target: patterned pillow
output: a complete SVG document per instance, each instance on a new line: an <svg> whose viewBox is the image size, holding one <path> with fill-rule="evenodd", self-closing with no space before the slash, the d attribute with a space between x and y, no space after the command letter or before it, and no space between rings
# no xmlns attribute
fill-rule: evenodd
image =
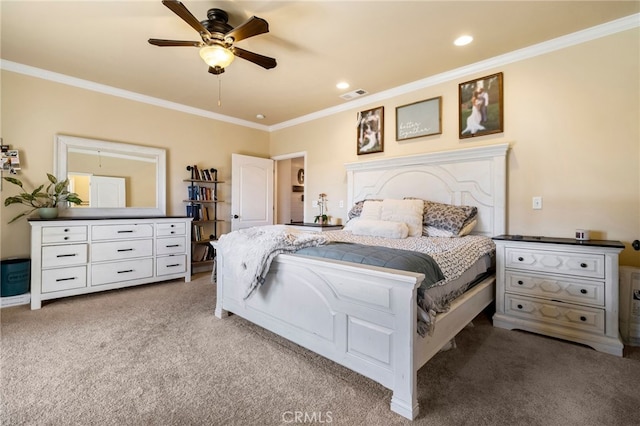
<svg viewBox="0 0 640 426"><path fill-rule="evenodd" d="M477 217L477 207L473 206L459 206L448 204L435 202L424 200L423 225L438 228L450 232L455 235L458 235L465 225L469 223ZM406 197L406 199L416 199L412 197Z"/></svg>
<svg viewBox="0 0 640 426"><path fill-rule="evenodd" d="M477 207L473 206L457 206L429 201L425 201L425 205L427 212L424 218L424 225L431 226L450 231L456 234L459 234L464 225L477 217Z"/></svg>

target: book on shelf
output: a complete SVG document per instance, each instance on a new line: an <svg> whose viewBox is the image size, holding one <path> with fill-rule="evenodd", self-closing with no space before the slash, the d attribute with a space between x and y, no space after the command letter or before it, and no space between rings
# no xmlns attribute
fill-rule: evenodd
<svg viewBox="0 0 640 426"><path fill-rule="evenodd" d="M208 169L204 169L202 170L204 175L204 180L210 181L212 180L211 175Z"/></svg>

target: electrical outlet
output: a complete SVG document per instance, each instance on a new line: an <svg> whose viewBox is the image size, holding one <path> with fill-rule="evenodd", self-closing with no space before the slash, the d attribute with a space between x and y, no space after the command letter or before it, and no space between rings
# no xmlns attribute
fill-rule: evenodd
<svg viewBox="0 0 640 426"><path fill-rule="evenodd" d="M341 200L339 202L339 208L344 208L344 202L345 201Z"/></svg>
<svg viewBox="0 0 640 426"><path fill-rule="evenodd" d="M540 196L534 196L532 202L532 206L534 210L538 210L542 209L542 197Z"/></svg>

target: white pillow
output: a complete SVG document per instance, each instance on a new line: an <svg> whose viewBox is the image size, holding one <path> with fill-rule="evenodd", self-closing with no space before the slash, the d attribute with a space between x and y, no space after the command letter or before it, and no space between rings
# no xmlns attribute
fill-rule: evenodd
<svg viewBox="0 0 640 426"><path fill-rule="evenodd" d="M363 235L399 239L408 237L409 229L406 223L396 222L364 219L360 218L361 219L349 221L349 226L344 229L352 230L350 231L355 235Z"/></svg>
<svg viewBox="0 0 640 426"><path fill-rule="evenodd" d="M422 200L402 200L386 199L382 201L381 219L385 221L399 222L406 223L409 229L409 236L414 237L423 235L422 234L423 210L424 204ZM365 206L366 208L367 203L366 201Z"/></svg>
<svg viewBox="0 0 640 426"><path fill-rule="evenodd" d="M362 210L360 215L360 219L371 220L381 220L382 201L376 201L368 200L364 202Z"/></svg>

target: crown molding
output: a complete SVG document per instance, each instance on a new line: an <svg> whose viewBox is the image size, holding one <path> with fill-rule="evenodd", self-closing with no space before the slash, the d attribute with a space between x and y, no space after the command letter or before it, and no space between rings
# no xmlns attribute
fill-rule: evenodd
<svg viewBox="0 0 640 426"><path fill-rule="evenodd" d="M455 69L451 70L381 92L365 96L341 105L322 110L268 127L270 132L298 125L307 122L378 102L394 97L454 80L473 74L541 55L635 28L640 27L640 14L635 14L626 17L537 44Z"/></svg>
<svg viewBox="0 0 640 426"><path fill-rule="evenodd" d="M91 91L97 92L159 107L178 111L207 118L265 131L269 131L267 126L208 111L169 101L137 93L90 81L30 66L2 59L0 62L0 69L59 83Z"/></svg>
<svg viewBox="0 0 640 426"><path fill-rule="evenodd" d="M629 16L547 41L442 73L384 91L362 97L337 106L325 109L270 126L263 125L157 98L85 80L14 62L0 59L0 69L60 83L84 89L186 113L255 129L272 132L343 112L453 80L466 76L548 53L635 28L640 27L640 13Z"/></svg>

